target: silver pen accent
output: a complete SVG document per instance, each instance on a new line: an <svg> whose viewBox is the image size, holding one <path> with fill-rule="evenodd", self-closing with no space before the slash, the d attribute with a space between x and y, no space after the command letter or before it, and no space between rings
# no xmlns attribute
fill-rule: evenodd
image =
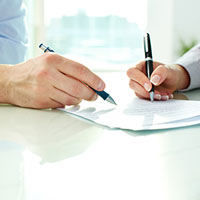
<svg viewBox="0 0 200 200"><path fill-rule="evenodd" d="M105 100L112 104L117 105L113 98L109 95Z"/></svg>
<svg viewBox="0 0 200 200"><path fill-rule="evenodd" d="M152 90L150 93L150 99L152 103L154 100L154 92Z"/></svg>

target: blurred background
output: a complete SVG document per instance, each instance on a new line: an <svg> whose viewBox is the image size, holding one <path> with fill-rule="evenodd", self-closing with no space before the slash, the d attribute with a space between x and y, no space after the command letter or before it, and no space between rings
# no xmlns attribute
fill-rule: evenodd
<svg viewBox="0 0 200 200"><path fill-rule="evenodd" d="M57 52L67 57L78 61L86 65L94 71L124 71L138 61L144 59L143 42L143 36L145 32L149 32L151 36L154 61L155 60L161 61L167 63L173 62L186 51L196 44L200 39L199 13L200 1L196 0L170 0L166 1L152 0L103 0L99 1L91 0L83 0L85 1L75 0L71 1L67 0L25 0L27 11L27 21L29 37L29 49L27 59L36 56L42 53L38 47L41 42L52 48Z"/></svg>

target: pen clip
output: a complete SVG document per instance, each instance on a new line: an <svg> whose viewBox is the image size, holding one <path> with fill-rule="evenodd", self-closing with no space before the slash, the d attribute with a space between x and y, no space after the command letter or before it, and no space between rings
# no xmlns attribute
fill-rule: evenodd
<svg viewBox="0 0 200 200"><path fill-rule="evenodd" d="M148 45L147 40L147 36L144 36L144 47L145 55L148 51Z"/></svg>
<svg viewBox="0 0 200 200"><path fill-rule="evenodd" d="M149 57L152 58L152 54L151 45L150 37L149 33L146 33L145 37L144 35L144 44L145 58Z"/></svg>

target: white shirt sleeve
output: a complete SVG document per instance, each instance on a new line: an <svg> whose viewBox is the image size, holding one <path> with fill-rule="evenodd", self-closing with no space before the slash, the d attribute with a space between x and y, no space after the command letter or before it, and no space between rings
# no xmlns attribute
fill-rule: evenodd
<svg viewBox="0 0 200 200"><path fill-rule="evenodd" d="M177 60L176 64L178 64L184 67L188 72L190 76L190 84L187 90L195 89L196 88L200 88L200 43L194 47L185 54L180 58Z"/></svg>
<svg viewBox="0 0 200 200"><path fill-rule="evenodd" d="M27 35L25 23L25 9L23 6L23 0L0 0L0 64L15 64L24 61L25 56L27 47Z"/></svg>

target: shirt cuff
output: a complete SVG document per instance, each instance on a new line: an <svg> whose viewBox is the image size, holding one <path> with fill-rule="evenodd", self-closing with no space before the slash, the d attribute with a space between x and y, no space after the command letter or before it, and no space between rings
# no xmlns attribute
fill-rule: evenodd
<svg viewBox="0 0 200 200"><path fill-rule="evenodd" d="M176 61L176 64L180 65L184 67L188 73L190 77L190 83L189 87L184 90L185 91L195 89L200 87L200 47L198 46L194 48L187 53Z"/></svg>

